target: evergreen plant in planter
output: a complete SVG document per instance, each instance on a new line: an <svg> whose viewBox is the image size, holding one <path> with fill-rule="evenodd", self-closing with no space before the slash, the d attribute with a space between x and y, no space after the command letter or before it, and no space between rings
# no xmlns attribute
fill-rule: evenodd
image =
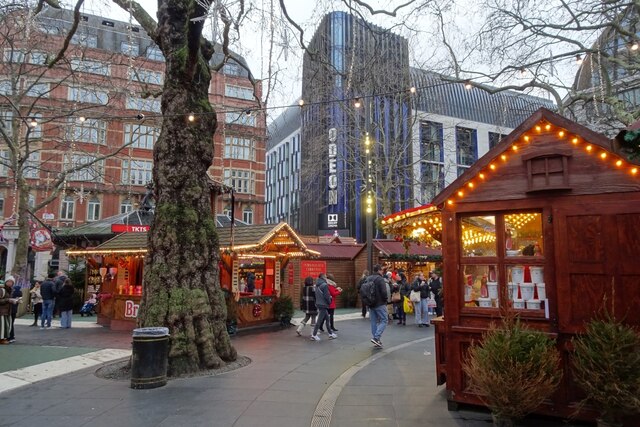
<svg viewBox="0 0 640 427"><path fill-rule="evenodd" d="M604 315L589 322L584 333L575 337L573 341L574 352L572 356L573 371L576 382L587 395L581 405L588 404L601 414L597 426L622 426L623 416L635 416L636 420L640 419L640 334L631 327L622 323L605 311Z"/></svg>
<svg viewBox="0 0 640 427"><path fill-rule="evenodd" d="M498 326L493 325L484 335L481 343L474 343L462 368L471 381L469 391L476 394L491 410L495 426L512 426L515 421L533 411L549 396L556 390L561 380L560 357L554 341L542 332L529 329L515 317L507 315L502 320L502 324Z"/></svg>
<svg viewBox="0 0 640 427"><path fill-rule="evenodd" d="M280 322L282 327L289 326L294 313L294 308L292 299L288 296L281 296L276 299L273 307L276 320Z"/></svg>

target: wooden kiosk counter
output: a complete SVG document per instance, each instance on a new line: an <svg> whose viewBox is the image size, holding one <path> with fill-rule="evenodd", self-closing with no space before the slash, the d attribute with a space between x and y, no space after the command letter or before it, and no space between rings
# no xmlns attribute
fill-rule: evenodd
<svg viewBox="0 0 640 427"><path fill-rule="evenodd" d="M290 259L297 258L312 258L318 256L318 252L309 249L288 224L282 223L275 225L252 225L218 228L220 246L220 286L233 293L238 307L238 326L243 327L275 321L273 305L281 293L281 275ZM68 256L84 256L87 262L87 275L85 295L95 293L99 298L98 323L116 330L130 330L136 327L137 314L143 290L143 263L147 248L147 232L121 234L93 249L67 251Z"/></svg>
<svg viewBox="0 0 640 427"><path fill-rule="evenodd" d="M505 305L518 312L523 322L554 337L562 354L563 379L558 391L537 410L541 413L565 417L572 415L583 394L574 383L569 363L570 341L601 308L605 297L610 312L631 325L640 326L640 265L637 261L637 246L640 239L640 167L617 149L615 142L545 109L540 109L440 193L432 202L440 211L438 215L433 206L416 216L404 211L386 217L382 222L386 232L416 238L438 232L443 251L444 318L435 319L437 384L446 383L449 401L454 407L456 403L482 404L478 396L469 393L462 367L467 350L500 316L499 307ZM589 419L595 414L586 409L578 417Z"/></svg>

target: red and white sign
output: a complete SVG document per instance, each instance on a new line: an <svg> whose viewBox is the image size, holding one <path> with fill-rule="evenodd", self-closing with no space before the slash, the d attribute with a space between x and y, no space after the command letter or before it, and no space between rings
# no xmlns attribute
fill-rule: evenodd
<svg viewBox="0 0 640 427"><path fill-rule="evenodd" d="M314 279L318 277L319 273L323 272L326 273L326 261L301 261L300 266L300 274L301 280L309 276L313 277Z"/></svg>
<svg viewBox="0 0 640 427"><path fill-rule="evenodd" d="M139 307L139 304L137 304L133 301L129 300L125 300L125 308L124 317L129 318L137 318L138 311Z"/></svg>
<svg viewBox="0 0 640 427"><path fill-rule="evenodd" d="M149 231L150 227L149 225L137 225L117 224L111 224L111 232L113 233L132 232L136 232L140 233Z"/></svg>

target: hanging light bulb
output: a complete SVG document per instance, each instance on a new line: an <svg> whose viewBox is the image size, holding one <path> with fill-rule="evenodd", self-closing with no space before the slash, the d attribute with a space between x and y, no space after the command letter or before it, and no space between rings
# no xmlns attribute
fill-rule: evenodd
<svg viewBox="0 0 640 427"><path fill-rule="evenodd" d="M464 85L465 89L469 90L473 88L473 86L471 82L472 81L466 80L468 81L465 81Z"/></svg>
<svg viewBox="0 0 640 427"><path fill-rule="evenodd" d="M576 64L581 65L583 62L582 56L579 54L577 54L576 57Z"/></svg>
<svg viewBox="0 0 640 427"><path fill-rule="evenodd" d="M78 119L81 123L86 121L86 117L82 116L81 115Z"/></svg>
<svg viewBox="0 0 640 427"><path fill-rule="evenodd" d="M136 119L141 120L143 120L145 118L144 114L140 113L139 112L136 116Z"/></svg>
<svg viewBox="0 0 640 427"><path fill-rule="evenodd" d="M520 68L519 72L521 77L525 77L527 73L526 69L523 67L521 68Z"/></svg>
<svg viewBox="0 0 640 427"><path fill-rule="evenodd" d="M416 93L416 87L412 86L412 88L411 86L409 90L412 94Z"/></svg>
<svg viewBox="0 0 640 427"><path fill-rule="evenodd" d="M301 99L298 101L298 105L301 107L304 106L304 102L305 103L303 99Z"/></svg>
<svg viewBox="0 0 640 427"><path fill-rule="evenodd" d="M192 113L191 112L188 116L188 121L190 122L194 122L195 120L195 115Z"/></svg>
<svg viewBox="0 0 640 427"><path fill-rule="evenodd" d="M38 126L38 122L37 122L36 118L31 118L29 124L30 127L34 128Z"/></svg>
<svg viewBox="0 0 640 427"><path fill-rule="evenodd" d="M629 49L633 51L637 51L640 47L640 45L637 40L635 40L629 44Z"/></svg>
<svg viewBox="0 0 640 427"><path fill-rule="evenodd" d="M245 111L245 115L250 116L252 114L252 110L248 109L246 110Z"/></svg>
<svg viewBox="0 0 640 427"><path fill-rule="evenodd" d="M356 109L361 107L362 106L360 98L355 98L354 102L354 106Z"/></svg>

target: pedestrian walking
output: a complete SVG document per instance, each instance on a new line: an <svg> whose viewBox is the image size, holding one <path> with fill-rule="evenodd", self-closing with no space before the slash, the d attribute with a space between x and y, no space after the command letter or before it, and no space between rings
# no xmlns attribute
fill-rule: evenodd
<svg viewBox="0 0 640 427"><path fill-rule="evenodd" d="M334 276L330 274L327 274L327 282L329 286L328 288L332 299L328 309L330 327L329 332L338 332L334 325L334 317L336 306L337 297L342 293L342 288L336 285Z"/></svg>
<svg viewBox="0 0 640 427"><path fill-rule="evenodd" d="M22 292L20 287L15 285L15 278L10 275L5 279L5 287L7 291L10 295L9 301L11 305L10 322L9 343L15 342L15 330L14 326L19 304L22 302Z"/></svg>
<svg viewBox="0 0 640 427"><path fill-rule="evenodd" d="M54 280L56 274L50 273L45 281L43 281L40 288L40 292L43 300L41 321L41 325L40 329L50 328L53 315L54 304L55 294L55 285Z"/></svg>
<svg viewBox="0 0 640 427"><path fill-rule="evenodd" d="M298 326L296 332L300 337L306 324L310 319L312 325L316 325L316 319L318 312L315 302L315 290L313 277L309 276L304 279L304 285L301 291L300 306L305 313L305 317Z"/></svg>
<svg viewBox="0 0 640 427"><path fill-rule="evenodd" d="M318 329L322 327L326 323L327 332L329 333L329 339L335 339L338 335L331 331L328 316L328 308L332 299L328 288L329 286L326 280L326 273L320 273L318 279L317 279L315 288L316 306L319 312L317 321L310 339L316 341L320 341L320 337L318 335Z"/></svg>
<svg viewBox="0 0 640 427"><path fill-rule="evenodd" d="M37 326L38 322L38 318L42 315L43 300L40 289L41 289L41 280L36 280L33 287L30 292L31 303L34 316L34 322L29 326Z"/></svg>
<svg viewBox="0 0 640 427"><path fill-rule="evenodd" d="M369 272L368 270L364 270L360 279L356 287L357 289L358 295L360 295L360 291L362 284L366 281L369 276ZM368 308L366 304L362 303L362 317L365 318L366 316L367 310Z"/></svg>
<svg viewBox="0 0 640 427"><path fill-rule="evenodd" d="M369 308L372 337L371 342L378 348L383 348L381 337L388 323L387 302L389 298L387 291L387 285L385 280L382 275L382 267L376 264L373 268L373 273L368 279L368 281L372 282L375 289L375 298L374 302Z"/></svg>
<svg viewBox="0 0 640 427"><path fill-rule="evenodd" d="M9 344L9 337L11 326L11 305L9 301L10 295L7 291L4 281L0 279L0 344Z"/></svg>

